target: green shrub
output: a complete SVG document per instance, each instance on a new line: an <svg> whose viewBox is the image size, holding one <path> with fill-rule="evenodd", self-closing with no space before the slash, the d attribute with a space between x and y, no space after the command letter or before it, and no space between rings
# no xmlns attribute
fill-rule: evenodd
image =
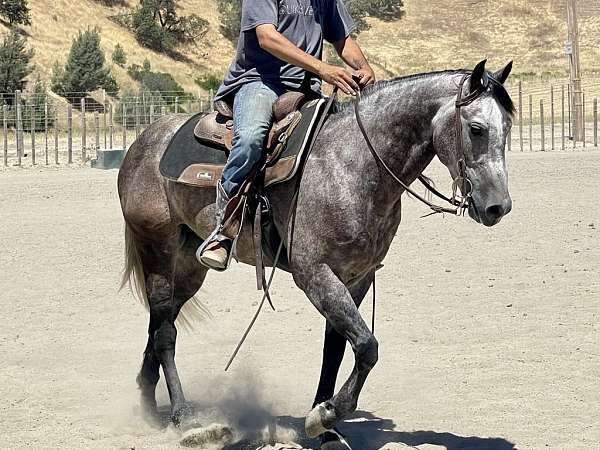
<svg viewBox="0 0 600 450"><path fill-rule="evenodd" d="M221 25L220 29L223 36L233 42L237 42L240 33L241 19L241 10L242 0L217 0L218 11L221 19Z"/></svg>
<svg viewBox="0 0 600 450"><path fill-rule="evenodd" d="M121 67L125 67L127 60L126 54L123 48L120 44L117 44L112 54L112 61L116 64Z"/></svg>
<svg viewBox="0 0 600 450"><path fill-rule="evenodd" d="M23 97L23 122L25 130L31 130L32 118L33 113L33 123L35 131L43 131L45 128L45 107L48 103L48 125L50 129L54 124L54 115L53 108L50 102L48 102L48 94L46 84L38 78L34 82L34 83L32 92Z"/></svg>
<svg viewBox="0 0 600 450"><path fill-rule="evenodd" d="M30 11L28 7L28 0L0 0L0 17L4 17L12 25L16 24L31 25Z"/></svg>
<svg viewBox="0 0 600 450"><path fill-rule="evenodd" d="M154 11L149 2L145 1L142 5L135 10L132 15L132 27L137 41L142 45L154 50L162 52L172 49L175 42L173 36L156 21Z"/></svg>
<svg viewBox="0 0 600 450"><path fill-rule="evenodd" d="M221 85L223 80L223 75L219 75L212 73L208 73L198 77L194 80L196 84L206 91L211 91L215 92Z"/></svg>
<svg viewBox="0 0 600 450"><path fill-rule="evenodd" d="M149 60L146 59L142 66L133 63L128 69L128 73L132 78L140 83L142 91L159 92L166 96L174 97L178 96L181 97L185 96L185 92L182 86L177 83L171 74L160 72L152 72Z"/></svg>

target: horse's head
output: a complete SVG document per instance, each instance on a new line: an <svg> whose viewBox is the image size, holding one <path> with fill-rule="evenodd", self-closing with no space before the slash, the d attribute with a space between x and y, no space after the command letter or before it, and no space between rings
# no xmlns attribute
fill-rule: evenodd
<svg viewBox="0 0 600 450"><path fill-rule="evenodd" d="M508 178L505 157L505 144L511 128L514 105L503 85L512 70L512 61L503 69L495 73L488 72L485 68L486 61L482 61L476 67L464 85L462 98L475 97L472 102L461 107L462 144L456 124L456 96L443 106L434 119L434 147L439 158L448 168L453 178L461 186L459 163L464 158L466 164L467 188L470 192L469 215L475 220L487 226L493 226L512 210L512 202L508 190Z"/></svg>

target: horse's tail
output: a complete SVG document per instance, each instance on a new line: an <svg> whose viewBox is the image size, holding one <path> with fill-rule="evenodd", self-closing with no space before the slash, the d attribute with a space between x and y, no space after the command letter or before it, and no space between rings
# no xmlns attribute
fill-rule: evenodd
<svg viewBox="0 0 600 450"><path fill-rule="evenodd" d="M134 237L133 232L127 223L125 226L125 264L120 289L121 290L127 285L144 306L149 310L149 305L147 297L141 256L140 251Z"/></svg>
<svg viewBox="0 0 600 450"><path fill-rule="evenodd" d="M126 223L125 230L125 264L120 289L121 290L127 285L148 311L149 309L149 303L147 298L141 251L135 239L132 229ZM210 312L195 295L185 303L178 316L176 322L177 326L188 330L192 330L195 323L197 323L211 317Z"/></svg>

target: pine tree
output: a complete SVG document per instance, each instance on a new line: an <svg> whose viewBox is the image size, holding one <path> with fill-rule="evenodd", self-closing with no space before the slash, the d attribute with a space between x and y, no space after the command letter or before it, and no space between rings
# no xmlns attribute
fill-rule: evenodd
<svg viewBox="0 0 600 450"><path fill-rule="evenodd" d="M0 17L3 17L7 19L11 25L16 24L31 25L30 13L27 0L0 0Z"/></svg>
<svg viewBox="0 0 600 450"><path fill-rule="evenodd" d="M79 33L73 42L68 59L63 71L54 71L52 90L66 97L69 93L72 98L80 98L88 92L99 88L103 88L112 93L118 91L118 87L114 78L111 74L109 69L105 67L105 56L100 44L100 33L96 30L87 30Z"/></svg>
<svg viewBox="0 0 600 450"><path fill-rule="evenodd" d="M0 92L8 93L18 90L23 90L25 83L25 79L31 72L30 62L34 54L33 50L26 49L26 40L13 30L4 36L3 42L0 45Z"/></svg>
<svg viewBox="0 0 600 450"><path fill-rule="evenodd" d="M112 54L112 61L116 64L121 67L125 66L127 62L127 57L125 52L123 48L120 44L117 44Z"/></svg>

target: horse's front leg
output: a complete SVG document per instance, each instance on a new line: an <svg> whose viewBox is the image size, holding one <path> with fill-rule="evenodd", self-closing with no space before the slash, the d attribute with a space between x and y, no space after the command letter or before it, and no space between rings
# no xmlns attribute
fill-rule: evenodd
<svg viewBox="0 0 600 450"><path fill-rule="evenodd" d="M378 358L378 343L361 316L350 292L326 264L301 264L302 269L294 271L294 278L298 286L303 290L314 305L338 334L342 336L350 343L355 355L355 365L351 375L336 395L315 407L309 414L306 420L306 432L311 437L317 437L334 426L336 422L346 418L356 410L360 393L369 373L376 363Z"/></svg>
<svg viewBox="0 0 600 450"><path fill-rule="evenodd" d="M317 392L312 406L314 407L323 402L333 397L337 378L340 366L344 355L346 343L345 337L339 334L327 320L326 325L321 373ZM348 289L354 301L355 305L359 308L374 280L374 273L372 273L348 287Z"/></svg>

